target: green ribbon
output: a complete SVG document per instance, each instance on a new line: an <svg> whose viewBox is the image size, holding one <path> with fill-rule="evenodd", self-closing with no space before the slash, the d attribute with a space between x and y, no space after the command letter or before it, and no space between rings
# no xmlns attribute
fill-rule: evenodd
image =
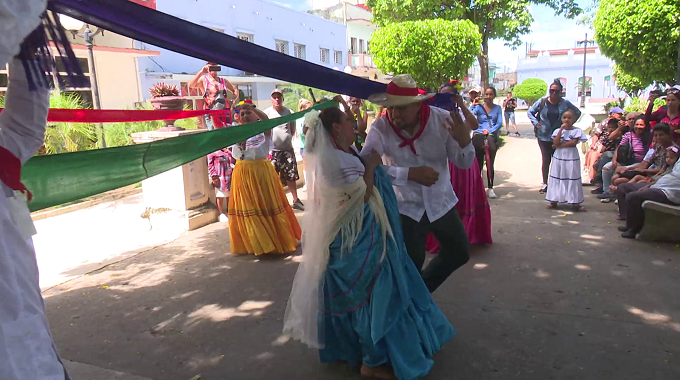
<svg viewBox="0 0 680 380"><path fill-rule="evenodd" d="M70 153L33 157L22 167L22 181L33 194L33 198L29 205L31 212L55 206L130 185L193 161L225 147L233 145L272 128L301 118L312 109L320 110L338 105L331 100L314 106L310 109L282 117L239 126L199 133L190 134L143 144Z"/></svg>

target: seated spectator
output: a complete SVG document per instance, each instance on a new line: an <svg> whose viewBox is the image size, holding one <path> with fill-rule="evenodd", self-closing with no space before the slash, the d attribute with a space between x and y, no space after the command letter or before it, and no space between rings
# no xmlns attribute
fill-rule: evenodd
<svg viewBox="0 0 680 380"><path fill-rule="evenodd" d="M596 189L592 190L591 193L596 194L601 194L604 192L603 187L603 176L602 171L605 165L613 160L613 154L602 154L593 166L595 172L591 184L597 185ZM634 129L634 124L637 118L639 118L642 114L638 112L629 112L625 117L625 121L619 122L617 129L609 134L609 140L616 140L620 144L621 137L626 133ZM593 139L595 135L590 138Z"/></svg>
<svg viewBox="0 0 680 380"><path fill-rule="evenodd" d="M600 165L604 165L612 159L615 151L621 139L619 138L610 138L610 135L614 133L619 127L620 120L611 117L608 122L605 130L591 136L591 143L589 151L585 154L585 162L584 166L585 172L590 176L591 182L595 177L597 172L597 168L599 168L600 159L604 154L606 161Z"/></svg>
<svg viewBox="0 0 680 380"><path fill-rule="evenodd" d="M627 166L636 164L642 162L651 142L651 134L643 118L637 118L635 122L633 131L625 133L612 159L612 161L602 166L602 186L590 192L596 194L601 194L598 198L603 199L607 199L611 198L613 194L608 191L611 185L611 181L616 169L620 166ZM605 196L603 189L607 189L608 194Z"/></svg>
<svg viewBox="0 0 680 380"><path fill-rule="evenodd" d="M654 176L663 170L666 165L666 155L667 149L671 146L677 146L671 139L671 133L670 126L664 123L656 124L654 131L654 137L655 145L653 152L649 158L646 157L641 163L627 167L627 169L614 176L612 180L612 185L608 194L612 193L616 194L616 186L627 182L639 175L646 176ZM600 196L604 197L605 195Z"/></svg>
<svg viewBox="0 0 680 380"><path fill-rule="evenodd" d="M666 160L667 172L659 177L653 182L626 183L618 187L617 192L619 203L619 207L620 219L626 221L626 225L618 228L623 232L621 236L625 238L635 238L636 234L641 231L644 224L644 211L642 207L643 203L648 200L661 203L675 205L680 205L680 165L676 165L680 154L680 150L677 145L673 145L667 148Z"/></svg>

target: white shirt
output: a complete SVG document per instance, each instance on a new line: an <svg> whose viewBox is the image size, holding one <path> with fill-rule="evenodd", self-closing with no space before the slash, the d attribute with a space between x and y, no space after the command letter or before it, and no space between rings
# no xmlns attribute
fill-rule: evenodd
<svg viewBox="0 0 680 380"><path fill-rule="evenodd" d="M448 111L435 107L431 107L430 117L424 131L414 143L417 155L413 153L409 146L399 147L402 141L392 129L386 117L379 118L371 126L361 155L368 156L373 149L382 156L386 171L392 182L397 199L400 213L420 222L425 212L431 222L441 218L457 204L458 199L452 187L448 165L449 160L459 167L465 169L470 168L475 158L475 150L471 143L463 148L452 138L448 130L444 127L446 118L450 117ZM439 173L439 179L433 186L427 187L408 180L409 167L429 166ZM408 136L407 132L401 131L404 135Z"/></svg>
<svg viewBox="0 0 680 380"><path fill-rule="evenodd" d="M659 178L656 183L651 186L651 188L658 189L662 190L671 202L678 204L680 204L680 164L676 163L673 169L670 173L664 175Z"/></svg>
<svg viewBox="0 0 680 380"><path fill-rule="evenodd" d="M58 359L51 337L38 282L38 269L31 236L33 227L26 204L19 203L10 188L0 181L0 379L64 379L64 370ZM10 78L5 110L0 114L0 145L13 153L23 164L34 155L43 142L49 102L49 91L42 89L30 92L21 62L15 59L10 66Z"/></svg>
<svg viewBox="0 0 680 380"><path fill-rule="evenodd" d="M250 138L246 142L245 148L243 151L238 144L232 145L232 154L235 159L240 160L250 160L267 159L269 155L269 149L270 137L267 137L263 132Z"/></svg>

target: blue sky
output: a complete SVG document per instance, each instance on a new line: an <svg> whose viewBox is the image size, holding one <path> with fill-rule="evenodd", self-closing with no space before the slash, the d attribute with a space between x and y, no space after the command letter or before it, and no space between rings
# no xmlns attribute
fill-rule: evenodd
<svg viewBox="0 0 680 380"><path fill-rule="evenodd" d="M504 41L490 41L489 52L491 62L497 63L501 69L505 66L514 71L516 67L518 57L523 56L525 50L524 43L533 43L533 48L542 50L575 47L575 40L582 40L586 32L592 37L592 32L586 28L577 24L574 20L568 20L560 16L555 16L552 10L544 6L532 6L531 10L534 20L531 33L521 38L523 44L515 50L504 46ZM311 0L278 0L272 1L297 10L304 11L311 8ZM587 4L587 0L576 1L583 7Z"/></svg>

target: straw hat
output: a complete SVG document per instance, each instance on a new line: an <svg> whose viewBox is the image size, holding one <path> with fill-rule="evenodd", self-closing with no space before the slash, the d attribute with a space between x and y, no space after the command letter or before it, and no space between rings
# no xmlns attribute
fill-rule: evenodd
<svg viewBox="0 0 680 380"><path fill-rule="evenodd" d="M420 92L414 79L409 74L402 74L393 77L392 81L388 84L386 92L371 95L368 99L369 102L377 104L381 106L388 107L401 106L424 101L435 96L435 93Z"/></svg>

